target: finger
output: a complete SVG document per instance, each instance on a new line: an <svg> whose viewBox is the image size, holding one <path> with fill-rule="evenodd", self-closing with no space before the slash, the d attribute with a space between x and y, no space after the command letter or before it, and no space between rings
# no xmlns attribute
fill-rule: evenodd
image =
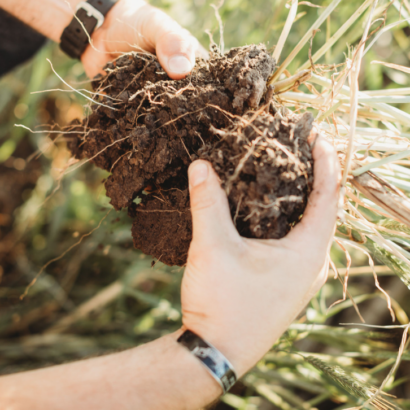
<svg viewBox="0 0 410 410"><path fill-rule="evenodd" d="M142 51L155 52L163 68L171 78L177 80L186 77L191 71L195 64L195 55L206 58L207 54L194 37L165 13L141 0L122 0L110 11L102 28L93 34L93 41L98 32L104 33L102 41L107 52L105 56L92 55L99 60L91 64L93 74L106 63L118 55L132 51Z"/></svg>
<svg viewBox="0 0 410 410"><path fill-rule="evenodd" d="M315 245L321 247L324 251L333 235L337 214L338 198L340 183L340 173L339 162L335 151L332 145L319 136L314 142L313 154L314 164L314 177L313 190L309 196L307 206L301 221L285 238L291 241L296 241L304 243L311 243L315 240Z"/></svg>
<svg viewBox="0 0 410 410"><path fill-rule="evenodd" d="M188 31L184 29L170 17L160 10L149 5L140 8L136 16L139 21L134 23L139 27L140 37L138 40L140 46L149 51L155 51L160 63L164 69L171 78L176 80L186 77L191 71L195 64L195 53L198 46L198 42Z"/></svg>
<svg viewBox="0 0 410 410"><path fill-rule="evenodd" d="M96 32L93 37L92 41L92 45L88 46L81 57L82 62L86 73L89 78L94 78L98 74L105 74L103 67L112 59L112 55L106 49L106 43L103 41L105 33L105 29L101 29Z"/></svg>
<svg viewBox="0 0 410 410"><path fill-rule="evenodd" d="M193 241L205 245L223 241L224 242L230 238L238 238L239 236L233 224L229 209L227 197L221 186L218 178L210 163L203 160L197 160L190 165L188 172L191 208L193 223Z"/></svg>
<svg viewBox="0 0 410 410"><path fill-rule="evenodd" d="M100 73L104 74L103 67L110 61L122 54L132 51L141 51L141 47L145 47L148 51L151 46L145 42L144 38L139 36L140 28L143 21L139 16L146 5L145 0L123 0L116 3L107 15L101 28L95 30L91 37L91 42L86 49L81 58L87 75L91 78Z"/></svg>
<svg viewBox="0 0 410 410"><path fill-rule="evenodd" d="M163 32L157 37L155 46L157 56L161 65L170 77L176 80L184 78L191 72L195 64L195 55L197 47L197 41L187 32L179 28L171 29L168 31L166 27Z"/></svg>

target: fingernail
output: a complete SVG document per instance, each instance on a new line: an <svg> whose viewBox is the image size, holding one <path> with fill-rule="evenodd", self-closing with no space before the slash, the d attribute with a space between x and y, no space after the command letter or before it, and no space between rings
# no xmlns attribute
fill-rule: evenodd
<svg viewBox="0 0 410 410"><path fill-rule="evenodd" d="M176 55L171 58L168 62L168 67L169 71L178 74L182 74L190 72L192 69L192 65L190 61L184 56L180 55Z"/></svg>
<svg viewBox="0 0 410 410"><path fill-rule="evenodd" d="M207 179L208 175L208 165L205 163L201 161L197 162L193 162L189 168L189 179L190 187L192 188L197 186L202 183Z"/></svg>

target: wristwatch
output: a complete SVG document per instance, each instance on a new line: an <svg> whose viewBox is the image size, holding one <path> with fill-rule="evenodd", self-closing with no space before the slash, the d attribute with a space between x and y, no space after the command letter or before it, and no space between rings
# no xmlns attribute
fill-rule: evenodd
<svg viewBox="0 0 410 410"><path fill-rule="evenodd" d="M118 0L89 0L86 2L80 2L77 7L75 15L71 22L63 31L60 41L60 48L68 55L73 58L79 59L89 43L89 38L95 29L99 28L103 24L105 17L112 7L116 4Z"/></svg>

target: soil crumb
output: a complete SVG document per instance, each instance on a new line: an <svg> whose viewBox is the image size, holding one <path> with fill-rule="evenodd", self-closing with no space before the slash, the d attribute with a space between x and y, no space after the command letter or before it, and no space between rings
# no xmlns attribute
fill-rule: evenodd
<svg viewBox="0 0 410 410"><path fill-rule="evenodd" d="M227 191L233 221L242 236L254 238L282 238L301 219L313 181L313 165L310 147L307 140L313 125L313 117L308 113L297 115L267 99L266 81L274 70L275 63L263 45L253 45L233 49L223 56L214 48L208 61L198 60L192 74L183 80L175 81L168 77L155 56L143 53L126 54L105 67L106 75L97 77L93 82L93 89L103 94L84 120L73 123L73 129L79 131L68 145L76 159L90 158L94 164L110 172L105 184L107 195L115 209L128 208L128 213L133 219L132 234L135 247L169 265L185 265L192 234L192 222L189 204L187 169L192 160L200 158L210 161L220 178L222 187Z"/></svg>

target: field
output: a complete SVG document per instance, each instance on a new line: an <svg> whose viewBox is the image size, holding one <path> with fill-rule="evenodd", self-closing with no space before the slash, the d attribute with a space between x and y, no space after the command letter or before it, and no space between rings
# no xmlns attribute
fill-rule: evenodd
<svg viewBox="0 0 410 410"><path fill-rule="evenodd" d="M208 1L163 0L151 2L167 11L198 38L206 48L209 44L208 29L216 43L223 44L226 51L233 47L263 42L279 61L279 68L271 79L273 84L280 84L275 101L298 113L311 112L325 135L338 149L344 172L345 200L341 207L328 282L262 361L213 407L219 410L317 409L378 408L410 408L409 361L406 338L408 329L410 270L410 218L406 206L410 189L410 114L410 6L408 1L317 1L307 2L226 0L218 10L223 24L223 43L215 10ZM183 268L167 266L133 248L130 219L125 212L112 209L101 181L110 174L90 164L74 165L66 145L71 135L59 133L60 129L87 112L87 100L67 87L55 74L53 70L75 89L91 89L80 63L68 60L54 44L48 44L33 60L0 80L0 373L4 374L46 366L132 347L178 329L181 322L179 290ZM388 192L381 203L364 180L369 170L388 184ZM398 398L380 395L370 404L366 402L379 387ZM347 288L344 280L349 272Z"/></svg>

